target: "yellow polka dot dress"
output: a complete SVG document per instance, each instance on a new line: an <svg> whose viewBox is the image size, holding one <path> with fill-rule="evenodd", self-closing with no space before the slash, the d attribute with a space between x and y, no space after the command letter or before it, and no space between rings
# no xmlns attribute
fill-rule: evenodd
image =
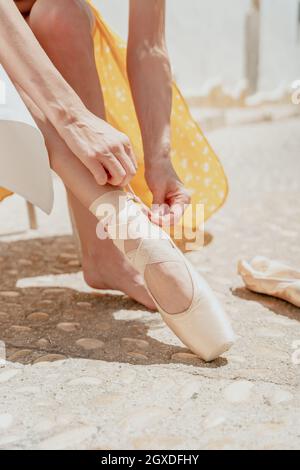
<svg viewBox="0 0 300 470"><path fill-rule="evenodd" d="M173 83L173 97L171 122L172 136L172 161L176 172L191 194L192 202L192 221L189 225L194 225L198 205L204 205L204 219L207 220L225 201L228 189L227 180L222 167L216 155L198 125L192 117L185 101L175 83ZM140 130L135 111L126 70L126 43L121 39L110 29L96 9L91 4L96 20L94 35L95 59L103 91L107 118L111 125L128 135L130 139L137 157L139 166L137 174L131 184L136 194L149 206L152 202L152 196L146 184L144 177L143 148Z"/></svg>
<svg viewBox="0 0 300 470"><path fill-rule="evenodd" d="M11 192L3 188L0 188L0 202L12 194Z"/></svg>
<svg viewBox="0 0 300 470"><path fill-rule="evenodd" d="M220 162L197 124L191 116L187 105L175 83L173 83L173 98L171 124L172 134L172 161L176 172L191 194L192 202L190 213L191 217L183 221L184 226L194 229L200 223L207 219L224 203L227 193L227 180ZM96 9L91 5L96 20L94 32L94 43L96 63L103 91L107 118L112 125L129 136L138 160L138 171L131 185L137 195L150 207L152 200L152 196L146 184L144 177L143 148L140 130L135 111L126 70L126 43L113 33ZM0 188L0 200L8 196L10 192Z"/></svg>

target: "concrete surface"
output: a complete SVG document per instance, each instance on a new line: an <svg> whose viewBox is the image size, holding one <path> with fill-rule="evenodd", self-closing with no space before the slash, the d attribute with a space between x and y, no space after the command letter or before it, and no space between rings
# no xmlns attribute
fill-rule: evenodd
<svg viewBox="0 0 300 470"><path fill-rule="evenodd" d="M300 310L285 302L246 291L236 273L237 259L260 254L300 266L299 228L300 214L299 200L300 192L299 173L300 119L229 128L214 132L209 137L221 157L229 177L231 190L227 204L205 227L212 237L211 243L199 252L188 255L211 284L230 315L239 338L234 348L213 364L204 364L181 346L162 323L159 315L146 312L139 305L120 295L98 294L85 289L80 274L72 241L60 184L56 182L56 206L54 214L48 219L40 214L40 230L32 240L32 232L0 238L1 287L0 292L0 339L5 339L9 362L0 367L0 449L300 449L300 422L299 365L296 341L300 341ZM26 220L23 201L15 197L0 206L1 233L26 227Z"/></svg>
<svg viewBox="0 0 300 470"><path fill-rule="evenodd" d="M300 106L291 104L287 105L268 105L264 105L259 107L237 108L239 107L225 108L211 107L207 108L202 106L191 107L192 115L200 125L204 132L210 132L225 127L234 127L236 126L258 124L262 122L274 122L284 120L288 120L292 118L296 118L300 116Z"/></svg>

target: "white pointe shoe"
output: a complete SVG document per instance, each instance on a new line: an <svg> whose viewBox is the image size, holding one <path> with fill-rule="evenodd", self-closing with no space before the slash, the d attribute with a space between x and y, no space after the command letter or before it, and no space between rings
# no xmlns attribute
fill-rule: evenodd
<svg viewBox="0 0 300 470"><path fill-rule="evenodd" d="M278 261L268 259L268 258L257 256L249 262L242 260L238 262L238 272L242 278L247 288L252 291L263 294L279 298L289 302L298 307L300 307L300 271L292 268Z"/></svg>
<svg viewBox="0 0 300 470"><path fill-rule="evenodd" d="M132 196L122 191L113 191L102 196L93 203L89 210L100 220L100 231L104 228L114 243L125 255L133 267L144 276L145 284L150 295L166 323L179 339L193 352L201 358L208 362L214 360L231 347L235 341L235 337L229 321L213 292L203 278L199 275L165 232L159 227L151 223L148 218L143 212L141 207ZM168 313L162 307L151 291L151 287L159 287L161 283L159 277L155 280L153 285L146 279L145 270L151 265L155 265L174 262L177 270L179 264L187 271L192 293L187 310L177 313ZM138 241L135 248L126 252L126 242L134 240ZM175 292L167 292L171 299ZM168 283L163 288L163 293L167 291ZM171 274L174 278L174 269Z"/></svg>

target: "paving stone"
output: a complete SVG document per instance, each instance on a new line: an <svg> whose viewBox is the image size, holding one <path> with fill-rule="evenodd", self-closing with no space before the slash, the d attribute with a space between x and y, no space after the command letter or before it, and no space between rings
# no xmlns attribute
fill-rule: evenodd
<svg viewBox="0 0 300 470"><path fill-rule="evenodd" d="M175 450L184 448L185 438L181 437L170 437L162 435L163 436L150 436L148 435L144 437L139 437L131 440L134 449L139 450L163 450L170 449Z"/></svg>
<svg viewBox="0 0 300 470"><path fill-rule="evenodd" d="M93 426L83 426L83 425L75 428L58 433L40 442L37 449L44 450L55 450L74 449L83 442L95 435L97 431L97 428Z"/></svg>
<svg viewBox="0 0 300 470"><path fill-rule="evenodd" d="M0 430L4 430L9 428L12 424L13 420L13 416L7 413L3 414L0 414Z"/></svg>
<svg viewBox="0 0 300 470"><path fill-rule="evenodd" d="M274 405L278 405L280 404L289 402L293 400L294 398L293 394L286 390L282 389L278 389L272 393L269 399L271 404Z"/></svg>
<svg viewBox="0 0 300 470"><path fill-rule="evenodd" d="M84 308L91 308L92 306L93 305L89 302L77 302L77 304L75 304L79 307Z"/></svg>
<svg viewBox="0 0 300 470"><path fill-rule="evenodd" d="M33 264L31 260L25 259L19 259L18 261L18 265L19 264L22 266L32 266L32 264Z"/></svg>
<svg viewBox="0 0 300 470"><path fill-rule="evenodd" d="M10 312L12 312L17 313L23 310L23 309L22 305L17 303L9 302L7 305L8 308L9 306Z"/></svg>
<svg viewBox="0 0 300 470"><path fill-rule="evenodd" d="M75 315L73 311L72 312L66 311L64 312L63 312L62 316L64 320L74 320Z"/></svg>
<svg viewBox="0 0 300 470"><path fill-rule="evenodd" d="M43 322L48 320L49 319L49 315L47 313L43 312L33 312L26 318L30 321L37 322Z"/></svg>
<svg viewBox="0 0 300 470"><path fill-rule="evenodd" d="M265 345L259 345L255 347L255 352L257 356L263 357L268 360L285 361L289 359L290 354L287 354L285 351L275 350L274 347L269 347Z"/></svg>
<svg viewBox="0 0 300 470"><path fill-rule="evenodd" d="M40 338L42 339L39 339L36 343L37 346L41 348L45 348L49 346L50 345L50 341L49 340L45 338Z"/></svg>
<svg viewBox="0 0 300 470"><path fill-rule="evenodd" d="M29 386L23 386L16 389L16 393L18 393L22 395L36 395L37 397L40 396L41 390L42 389L38 386L31 385L33 386L27 385Z"/></svg>
<svg viewBox="0 0 300 470"><path fill-rule="evenodd" d="M100 322L102 323L98 323L95 325L95 329L98 331L107 331L111 329L111 324L106 322Z"/></svg>
<svg viewBox="0 0 300 470"><path fill-rule="evenodd" d="M230 450L235 448L236 446L236 444L234 440L230 438L224 437L225 438L215 440L211 440L206 444L205 449L208 450Z"/></svg>
<svg viewBox="0 0 300 470"><path fill-rule="evenodd" d="M195 354L191 353L184 352L180 352L178 353L174 353L171 357L173 360L178 361L176 360L180 361L193 362L199 360L199 359Z"/></svg>
<svg viewBox="0 0 300 470"><path fill-rule="evenodd" d="M33 364L37 364L43 362L51 362L60 361L66 359L66 356L65 356L61 354L49 354L42 356L35 360Z"/></svg>
<svg viewBox="0 0 300 470"><path fill-rule="evenodd" d="M0 321L6 321L9 317L8 313L2 312L0 312Z"/></svg>
<svg viewBox="0 0 300 470"><path fill-rule="evenodd" d="M284 337L284 332L282 331L277 330L273 330L270 328L262 328L257 331L257 335L260 337L265 338L279 338Z"/></svg>
<svg viewBox="0 0 300 470"><path fill-rule="evenodd" d="M21 350L17 351L11 355L9 356L9 360L14 362L15 361L19 361L23 360L28 357L28 356L32 354L32 350L28 350L24 349L25 350Z"/></svg>
<svg viewBox="0 0 300 470"><path fill-rule="evenodd" d="M59 258L64 261L67 261L76 259L76 261L78 261L77 259L77 255L73 253L63 253L59 255Z"/></svg>
<svg viewBox="0 0 300 470"><path fill-rule="evenodd" d="M220 426L226 422L226 412L225 414L223 410L215 410L211 412L210 412L208 416L204 419L202 424L205 429L211 429Z"/></svg>
<svg viewBox="0 0 300 470"><path fill-rule="evenodd" d="M149 358L145 355L138 352L128 352L127 355L129 357L136 360L140 360L144 361L148 359Z"/></svg>
<svg viewBox="0 0 300 470"><path fill-rule="evenodd" d="M236 363L243 364L247 361L246 360L244 357L236 355L228 355L227 358L228 360Z"/></svg>
<svg viewBox="0 0 300 470"><path fill-rule="evenodd" d="M259 425L256 429L257 432L261 431L261 435L265 435L265 434L270 432L274 433L281 432L284 428L284 423L280 422L275 422L271 421Z"/></svg>
<svg viewBox="0 0 300 470"><path fill-rule="evenodd" d="M19 370L13 369L9 369L5 370L2 372L0 368L0 382L1 384L6 382L10 380L18 374L19 374Z"/></svg>
<svg viewBox="0 0 300 470"><path fill-rule="evenodd" d="M63 331L66 332L71 332L78 331L80 328L80 323L70 322L61 322L63 323L59 323L57 326L58 329Z"/></svg>
<svg viewBox="0 0 300 470"><path fill-rule="evenodd" d="M85 376L87 377L81 377L73 379L67 383L68 385L75 386L79 385L92 386L100 386L102 383L101 379L100 379L96 377L91 377Z"/></svg>
<svg viewBox="0 0 300 470"><path fill-rule="evenodd" d="M239 403L244 402L249 400L251 395L251 392L254 386L254 384L248 381L244 380L240 380L235 382L231 384L225 389L224 394L226 400L231 403Z"/></svg>
<svg viewBox="0 0 300 470"><path fill-rule="evenodd" d="M136 371L131 368L129 369L124 369L119 373L118 378L122 384L129 384L133 383L136 379L137 375Z"/></svg>
<svg viewBox="0 0 300 470"><path fill-rule="evenodd" d="M160 407L152 406L150 407L145 407L141 408L130 414L120 423L120 427L124 428L125 432L128 432L134 434L138 434L146 429L149 430L155 424L165 419L169 416L169 412L166 408Z"/></svg>
<svg viewBox="0 0 300 470"><path fill-rule="evenodd" d="M7 273L8 274L12 276L16 276L20 273L16 270L8 270Z"/></svg>
<svg viewBox="0 0 300 470"><path fill-rule="evenodd" d="M194 399L198 397L201 391L201 382L196 378L192 379L190 379L185 381L180 387L179 391L179 395L182 401L186 401L192 399Z"/></svg>
<svg viewBox="0 0 300 470"><path fill-rule="evenodd" d="M16 291L2 291L1 293L0 291L0 296L2 297L11 298L15 298L20 296L20 293Z"/></svg>
<svg viewBox="0 0 300 470"><path fill-rule="evenodd" d="M104 347L104 342L96 339L88 338L83 338L76 341L76 344L85 350L92 350L99 349Z"/></svg>
<svg viewBox="0 0 300 470"><path fill-rule="evenodd" d="M97 406L106 406L113 403L117 402L119 403L121 402L123 397L122 394L114 393L103 393L100 395L96 396L93 400L93 404Z"/></svg>
<svg viewBox="0 0 300 470"><path fill-rule="evenodd" d="M9 435L6 434L2 435L4 436L0 435L0 448L5 448L5 446L11 446L11 445L23 440L24 439L24 435L20 434L13 434Z"/></svg>
<svg viewBox="0 0 300 470"><path fill-rule="evenodd" d="M81 263L77 260L72 260L68 262L67 265L71 267L80 267L81 265Z"/></svg>
<svg viewBox="0 0 300 470"><path fill-rule="evenodd" d="M35 426L35 428L36 432L40 433L44 433L49 431L56 427L57 425L57 423L55 419L48 417L42 417L44 418L40 418L38 422Z"/></svg>
<svg viewBox="0 0 300 470"><path fill-rule="evenodd" d="M149 348L149 344L147 341L139 339L133 338L122 338L122 342L126 347L142 349L144 350Z"/></svg>
<svg viewBox="0 0 300 470"><path fill-rule="evenodd" d="M31 332L33 330L30 327L21 325L12 325L9 329L18 334L27 334Z"/></svg>

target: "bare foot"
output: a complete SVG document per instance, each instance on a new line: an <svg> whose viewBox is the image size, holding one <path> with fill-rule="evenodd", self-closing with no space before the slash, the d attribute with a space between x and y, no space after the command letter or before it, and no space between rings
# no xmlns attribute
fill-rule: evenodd
<svg viewBox="0 0 300 470"><path fill-rule="evenodd" d="M131 298L140 303L149 309L156 310L156 306L147 292L142 276L135 270L131 266L124 256L114 245L110 239L98 241L95 251L83 254L83 272L86 283L91 287L97 289L101 289L118 290L123 292Z"/></svg>

